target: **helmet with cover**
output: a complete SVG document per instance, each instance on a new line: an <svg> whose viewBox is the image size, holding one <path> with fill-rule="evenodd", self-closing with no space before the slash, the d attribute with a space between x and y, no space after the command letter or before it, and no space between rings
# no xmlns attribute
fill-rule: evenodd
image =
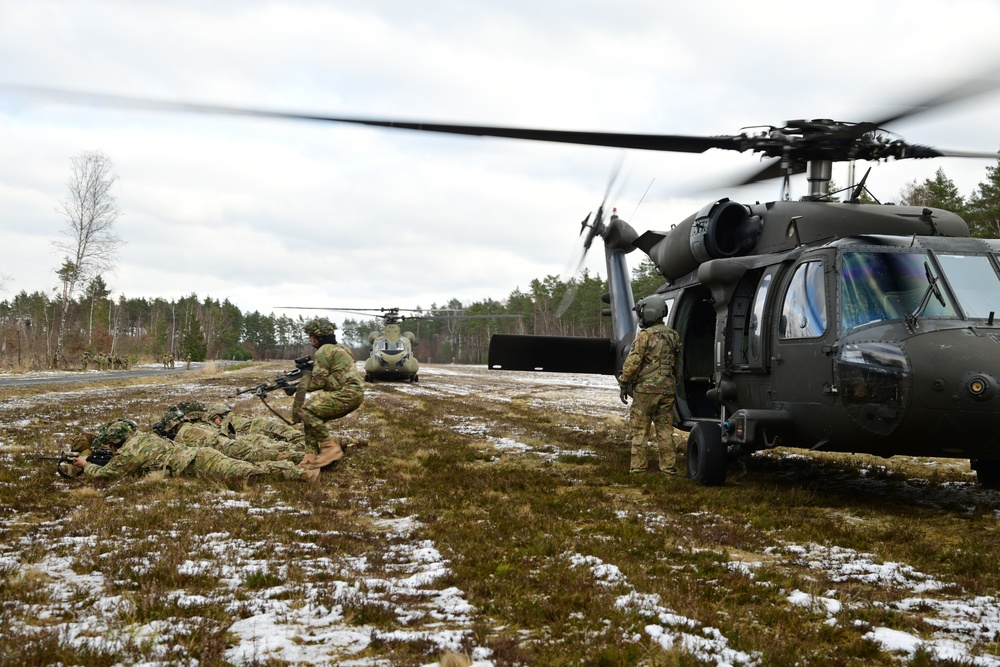
<svg viewBox="0 0 1000 667"><path fill-rule="evenodd" d="M306 334L317 338L321 338L334 334L337 328L335 324L331 322L328 318L322 317L318 317L309 321L304 325L303 329Z"/></svg>
<svg viewBox="0 0 1000 667"><path fill-rule="evenodd" d="M205 419L210 421L217 417L224 419L229 413L231 409L226 403L214 403L208 405L205 409Z"/></svg>
<svg viewBox="0 0 1000 667"><path fill-rule="evenodd" d="M639 323L641 327L646 327L661 321L667 316L668 308L665 299L659 295L651 295L640 300L636 304L634 309L638 316Z"/></svg>
<svg viewBox="0 0 1000 667"><path fill-rule="evenodd" d="M93 442L93 448L96 449L110 447L119 448L133 435L138 431L138 426L136 422L132 420L124 418L116 418L103 426L96 435Z"/></svg>

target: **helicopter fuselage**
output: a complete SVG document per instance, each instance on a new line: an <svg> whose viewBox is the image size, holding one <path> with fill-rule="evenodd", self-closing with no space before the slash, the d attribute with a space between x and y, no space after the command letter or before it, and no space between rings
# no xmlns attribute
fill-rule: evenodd
<svg viewBox="0 0 1000 667"><path fill-rule="evenodd" d="M373 333L370 340L372 347L371 353L365 363L365 379L369 381L380 380L400 380L417 381L419 368L419 364L412 351L413 339L413 334L409 332L402 332L399 323L387 321L384 331L381 335Z"/></svg>
<svg viewBox="0 0 1000 667"><path fill-rule="evenodd" d="M704 241L710 256L659 289L670 307L669 324L680 332L684 343L677 406L680 425L689 430L705 419L720 424L722 444L751 451L783 444L827 451L971 458L975 465L995 466L1000 457L1000 321L1000 266L997 261L999 242L969 238L965 222L950 212L927 208L814 202L777 202L745 207L735 223L715 226L716 238ZM653 259L681 255L666 234L650 248ZM690 239L707 234L711 216L700 215L682 230ZM731 202L716 203L716 211L734 216ZM783 239L767 230L781 229Z"/></svg>
<svg viewBox="0 0 1000 667"><path fill-rule="evenodd" d="M691 471L699 482L720 483L726 458L713 452L749 452L781 445L840 452L970 458L984 482L1000 481L1000 352L1000 241L969 238L966 222L952 212L922 207L807 201L744 205L725 199L711 204L668 231L636 235L624 221L613 217L603 234L611 289L605 299L619 336L609 341L602 372L618 373L635 331L635 315L614 304L632 304L632 294L619 266L629 244L645 251L667 281L658 291L669 305L667 323L682 336L676 403L676 425L692 432L688 451L704 469ZM508 357L502 367L516 367Z"/></svg>

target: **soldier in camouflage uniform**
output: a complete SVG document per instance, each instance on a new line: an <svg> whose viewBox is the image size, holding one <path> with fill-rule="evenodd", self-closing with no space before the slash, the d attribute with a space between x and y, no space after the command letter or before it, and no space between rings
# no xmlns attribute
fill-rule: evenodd
<svg viewBox="0 0 1000 667"><path fill-rule="evenodd" d="M225 435L233 437L254 433L278 440L303 446L305 441L303 431L293 426L270 419L250 417L232 412L229 406L224 403L216 403L206 406L205 415L205 421L217 428Z"/></svg>
<svg viewBox="0 0 1000 667"><path fill-rule="evenodd" d="M241 435L223 433L215 424L219 409L228 410L225 404L206 405L200 401L186 401L169 407L159 421L152 426L152 430L162 437L187 446L198 447L211 447L230 457L247 461L288 460L298 463L306 454L301 442L294 444L273 439L258 433L248 433Z"/></svg>
<svg viewBox="0 0 1000 667"><path fill-rule="evenodd" d="M284 478L312 482L318 481L318 470L306 470L288 461L269 461L254 463L228 457L214 449L203 447L188 447L174 443L153 433L140 433L134 421L118 418L105 425L98 433L93 442L94 449L109 448L115 455L103 466L87 462L82 456L74 459L73 464L83 470L84 476L115 479L128 475L139 475L158 470L173 476L203 473L218 475L231 478L244 479L268 475L277 475Z"/></svg>
<svg viewBox="0 0 1000 667"><path fill-rule="evenodd" d="M192 447L211 447L230 457L252 462L282 460L289 460L295 463L300 463L305 455L304 447L301 443L297 446L291 443L279 441L260 434L248 434L236 436L227 436L211 425L199 422L184 422L179 424L172 438L173 442Z"/></svg>
<svg viewBox="0 0 1000 667"><path fill-rule="evenodd" d="M622 402L626 403L631 388L633 399L628 418L628 427L631 444L630 473L645 472L647 467L646 447L653 429L658 453L658 467L662 471L673 475L677 474L675 449L673 435L673 411L676 388L679 380L677 360L681 349L680 335L663 322L667 314L667 304L661 296L654 295L640 300L635 307L641 329L637 334L625 361L619 378Z"/></svg>
<svg viewBox="0 0 1000 667"><path fill-rule="evenodd" d="M335 334L336 326L326 318L316 318L304 324L304 330L316 351L312 371L305 371L299 383L299 390L296 394L294 419L300 420L303 424L307 454L302 463L303 467L323 468L331 465L343 457L343 450L338 439L332 437L325 423L343 417L357 409L363 401L363 377L357 369L353 355L347 347L337 343ZM314 394L305 401L305 395L310 392Z"/></svg>

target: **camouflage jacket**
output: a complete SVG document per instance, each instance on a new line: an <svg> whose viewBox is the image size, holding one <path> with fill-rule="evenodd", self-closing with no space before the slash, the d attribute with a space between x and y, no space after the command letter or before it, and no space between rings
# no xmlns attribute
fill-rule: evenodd
<svg viewBox="0 0 1000 667"><path fill-rule="evenodd" d="M190 447L210 447L214 448L218 446L220 442L227 440L226 436L213 426L203 423L194 423L186 422L181 424L173 438L173 443Z"/></svg>
<svg viewBox="0 0 1000 667"><path fill-rule="evenodd" d="M88 463L84 469L84 474L96 478L108 478L115 479L129 475L141 475L153 470L164 469L177 474L186 468L196 455L197 450L170 441L160 437L154 433L136 433L121 446L118 451L105 466Z"/></svg>
<svg viewBox="0 0 1000 667"><path fill-rule="evenodd" d="M363 392L363 378L358 370L352 353L347 347L341 344L332 344L328 343L321 346L315 353L312 374L307 391L332 391L343 392L351 394Z"/></svg>
<svg viewBox="0 0 1000 667"><path fill-rule="evenodd" d="M641 329L638 333L624 362L619 382L623 385L634 384L634 392L651 393L675 394L678 378L677 360L681 347L681 340L679 334L661 322Z"/></svg>
<svg viewBox="0 0 1000 667"><path fill-rule="evenodd" d="M304 435L301 429L269 419L249 417L231 412L223 420L218 428L222 433L231 437L239 436L251 433L258 433L274 439L290 442L299 442L303 440Z"/></svg>

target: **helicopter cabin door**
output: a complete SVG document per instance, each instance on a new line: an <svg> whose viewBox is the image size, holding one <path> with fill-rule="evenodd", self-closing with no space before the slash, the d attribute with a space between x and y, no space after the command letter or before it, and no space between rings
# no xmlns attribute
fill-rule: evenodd
<svg viewBox="0 0 1000 667"><path fill-rule="evenodd" d="M834 343L837 336L832 304L835 293L833 257L811 255L803 258L786 273L773 302L774 316L770 324L772 336L771 370L774 380L774 401L787 407L833 403L836 398L834 379Z"/></svg>
<svg viewBox="0 0 1000 667"><path fill-rule="evenodd" d="M672 313L671 325L680 335L682 342L681 354L678 360L681 383L677 388L676 409L682 421L698 418L718 418L719 407L707 397L707 392L714 386L712 382L716 317L711 301L711 292L703 284L683 289L676 301L676 310ZM674 298L669 293L666 298Z"/></svg>

